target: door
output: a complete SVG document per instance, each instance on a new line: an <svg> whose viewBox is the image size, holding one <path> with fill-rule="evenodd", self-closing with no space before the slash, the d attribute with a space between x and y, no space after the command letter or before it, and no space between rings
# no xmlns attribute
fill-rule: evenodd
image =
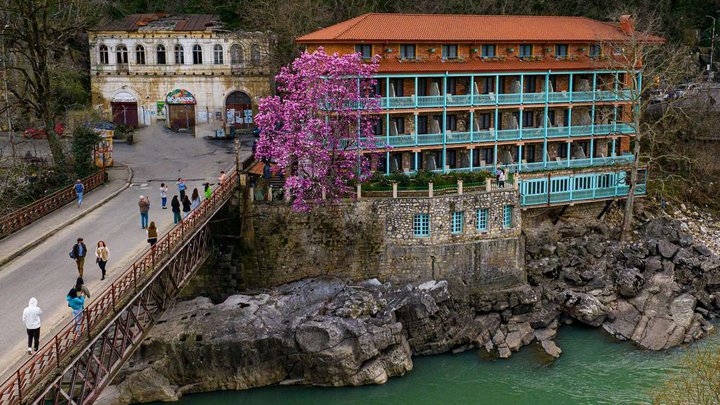
<svg viewBox="0 0 720 405"><path fill-rule="evenodd" d="M112 102L111 107L113 119L113 123L117 125L123 125L128 127L135 128L138 126L138 110L136 102Z"/></svg>
<svg viewBox="0 0 720 405"><path fill-rule="evenodd" d="M246 93L239 91L235 91L227 97L225 106L226 110L226 117L228 126L237 129L245 129L250 128L253 122L252 107L252 102L250 98Z"/></svg>
<svg viewBox="0 0 720 405"><path fill-rule="evenodd" d="M189 129L195 126L195 105L189 104L177 104L175 105L168 105L169 123L171 129Z"/></svg>

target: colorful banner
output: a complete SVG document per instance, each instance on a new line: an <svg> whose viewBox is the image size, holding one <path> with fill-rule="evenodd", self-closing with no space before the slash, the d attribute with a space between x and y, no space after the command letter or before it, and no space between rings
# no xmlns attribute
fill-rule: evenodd
<svg viewBox="0 0 720 405"><path fill-rule="evenodd" d="M196 104L196 101L193 95L188 91L184 89L177 89L167 94L166 100L168 104Z"/></svg>

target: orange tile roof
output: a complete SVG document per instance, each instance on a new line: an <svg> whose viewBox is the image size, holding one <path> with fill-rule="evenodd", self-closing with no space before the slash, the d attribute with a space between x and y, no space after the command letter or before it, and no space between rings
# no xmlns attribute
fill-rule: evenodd
<svg viewBox="0 0 720 405"><path fill-rule="evenodd" d="M395 57L388 57L380 60L378 73L412 73L435 72L466 72L489 71L539 71L554 70L558 71L565 70L591 70L604 68L621 67L616 63L606 60L596 60L586 57L581 57L574 61L566 60L557 60L553 57L538 61L525 61L515 57L508 58L504 61L484 61L478 57L469 58L462 61L444 61L439 57L426 58L421 61L402 61Z"/></svg>
<svg viewBox="0 0 720 405"><path fill-rule="evenodd" d="M553 16L427 14L395 14L369 13L302 36L296 39L298 43L377 42L487 42L553 42L557 41L574 42L623 41L629 38L622 32L617 24L603 22L583 17ZM663 40L653 36L652 40Z"/></svg>

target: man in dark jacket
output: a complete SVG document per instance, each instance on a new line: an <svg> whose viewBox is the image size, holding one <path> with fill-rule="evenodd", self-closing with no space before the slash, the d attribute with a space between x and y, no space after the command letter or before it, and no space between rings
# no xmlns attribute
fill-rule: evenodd
<svg viewBox="0 0 720 405"><path fill-rule="evenodd" d="M75 260L78 269L79 277L83 278L83 270L85 257L87 253L87 249L84 243L83 238L78 238L76 243L73 247L71 253L71 258Z"/></svg>

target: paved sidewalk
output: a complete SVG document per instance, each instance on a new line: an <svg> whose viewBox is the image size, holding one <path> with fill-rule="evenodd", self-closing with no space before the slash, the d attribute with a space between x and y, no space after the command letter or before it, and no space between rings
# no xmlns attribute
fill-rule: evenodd
<svg viewBox="0 0 720 405"><path fill-rule="evenodd" d="M26 227L0 240L0 272L9 263L66 226L78 220L108 201L130 185L132 171L128 167L119 166L106 169L110 181L90 191L84 195L82 207L78 208L76 202L72 202L32 223Z"/></svg>

